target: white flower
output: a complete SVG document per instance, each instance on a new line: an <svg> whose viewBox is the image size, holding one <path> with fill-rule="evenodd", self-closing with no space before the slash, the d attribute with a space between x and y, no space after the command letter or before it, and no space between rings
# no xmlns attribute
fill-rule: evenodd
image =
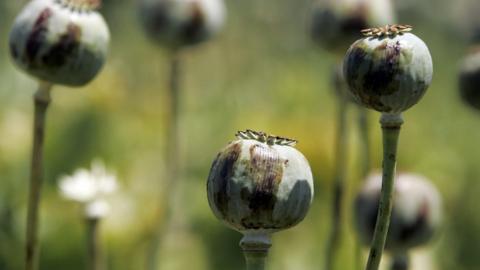
<svg viewBox="0 0 480 270"><path fill-rule="evenodd" d="M108 214L110 208L108 204L105 200L106 196L116 191L117 187L117 181L116 176L106 170L106 169L102 161L97 160L93 162L90 170L82 169L78 169L72 176L65 176L60 179L59 186L60 193L64 198L82 203L85 208L85 213L88 218L100 218Z"/></svg>

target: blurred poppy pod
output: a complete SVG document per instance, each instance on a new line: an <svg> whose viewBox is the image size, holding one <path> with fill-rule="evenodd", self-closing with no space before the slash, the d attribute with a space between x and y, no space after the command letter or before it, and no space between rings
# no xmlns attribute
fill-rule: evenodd
<svg viewBox="0 0 480 270"><path fill-rule="evenodd" d="M177 49L186 46L195 45L207 40L218 32L223 25L226 11L222 0L140 0L139 9L139 14L142 25L150 38L160 45L172 49Z"/></svg>
<svg viewBox="0 0 480 270"><path fill-rule="evenodd" d="M386 249L395 253L401 253L415 247L423 245L429 242L438 231L441 225L441 215L442 211L440 195L435 187L424 177L413 174L400 174L395 178L394 191L394 199L392 212L386 244ZM381 174L373 174L368 177L366 182L355 200L355 212L356 228L361 241L365 245L370 245L372 240L376 221L382 182L382 178Z"/></svg>
<svg viewBox="0 0 480 270"><path fill-rule="evenodd" d="M311 35L314 41L324 48L340 55L344 54L350 44L359 38L359 34L361 30L378 25L383 25L395 22L391 0L327 0L316 2L313 11L311 25Z"/></svg>
<svg viewBox="0 0 480 270"><path fill-rule="evenodd" d="M459 75L459 85L460 95L462 99L465 103L469 105L473 108L479 110L480 108L480 93L479 89L480 81L480 46L473 46L467 54L463 60L460 68Z"/></svg>
<svg viewBox="0 0 480 270"><path fill-rule="evenodd" d="M295 140L266 135L265 133L248 130L237 134L238 139L227 145L218 155L213 164L209 174L207 187L209 204L216 217L232 228L245 234L261 232L268 234L291 227L303 220L309 209L313 196L313 180L311 170L308 162L302 154L294 148Z"/></svg>
<svg viewBox="0 0 480 270"><path fill-rule="evenodd" d="M431 82L433 73L432 58L426 45L420 38L408 32L413 28L407 25L388 25L384 27L367 29L362 32L366 37L356 41L348 50L344 59L343 71L350 90L359 103L366 107L385 113L395 114L403 112L419 102L425 93Z"/></svg>
<svg viewBox="0 0 480 270"><path fill-rule="evenodd" d="M105 63L110 37L109 30L102 16L95 10L101 1L87 0L33 0L23 9L14 22L10 35L10 53L15 63L26 72L42 81L46 81L52 84L58 84L70 86L83 86L92 80L97 74Z"/></svg>

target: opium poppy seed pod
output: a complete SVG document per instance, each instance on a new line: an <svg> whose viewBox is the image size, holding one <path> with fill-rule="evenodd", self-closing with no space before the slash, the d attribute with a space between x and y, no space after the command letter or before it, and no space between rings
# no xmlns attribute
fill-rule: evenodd
<svg viewBox="0 0 480 270"><path fill-rule="evenodd" d="M160 45L171 49L175 49L200 43L207 40L218 32L223 25L226 11L222 0L140 0L139 9L139 14L142 25L150 38Z"/></svg>
<svg viewBox="0 0 480 270"><path fill-rule="evenodd" d="M207 182L208 200L211 208L216 217L230 227L244 234L241 245L246 253L247 263L249 263L248 251L260 249L266 253L270 244L270 234L282 230L292 227L304 219L309 209L313 196L313 182L312 173L308 162L302 154L293 147L297 141L279 137L266 135L265 133L248 130L237 134L238 140L231 142L219 153L212 166Z"/></svg>
<svg viewBox="0 0 480 270"><path fill-rule="evenodd" d="M461 97L464 102L470 106L475 109L480 110L480 89L478 88L480 84L480 46L473 46L462 61L459 73L459 88Z"/></svg>
<svg viewBox="0 0 480 270"><path fill-rule="evenodd" d="M390 221L390 225L385 248L394 253L405 253L410 249L426 244L433 238L438 231L441 225L441 217L442 211L440 194L427 178L415 174L401 173L395 178L393 210ZM370 245L372 239L376 221L382 182L382 178L381 174L373 174L368 177L366 182L355 200L355 212L356 228L361 241L366 245Z"/></svg>
<svg viewBox="0 0 480 270"><path fill-rule="evenodd" d="M401 113L414 105L422 98L431 82L433 70L431 55L425 43L419 38L413 34L409 33L411 26L405 25L388 25L384 27L367 29L362 32L366 37L357 41L349 48L344 59L344 74L350 90L355 98L364 106L384 113L395 114Z"/></svg>
<svg viewBox="0 0 480 270"><path fill-rule="evenodd" d="M358 39L361 30L378 25L383 25L395 22L391 0L326 0L324 1L317 1L314 6L311 24L311 35L314 41L324 48L339 55L343 55L351 43Z"/></svg>
<svg viewBox="0 0 480 270"><path fill-rule="evenodd" d="M103 66L107 54L110 35L108 28L102 16L94 10L100 5L100 0L33 0L23 9L14 22L10 35L10 51L13 59L19 67L40 80L55 84L71 86L83 86L92 80Z"/></svg>

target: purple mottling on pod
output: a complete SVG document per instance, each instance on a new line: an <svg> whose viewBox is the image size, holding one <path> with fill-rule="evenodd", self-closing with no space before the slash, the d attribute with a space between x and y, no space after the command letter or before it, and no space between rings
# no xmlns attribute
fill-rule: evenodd
<svg viewBox="0 0 480 270"><path fill-rule="evenodd" d="M212 165L208 179L207 187L209 204L216 217L232 228L245 234L259 232L268 234L291 227L303 220L307 213L313 197L313 180L311 170L308 162L302 154L290 145L285 145L280 142L264 141L255 139L240 138L232 142L219 153Z"/></svg>
<svg viewBox="0 0 480 270"><path fill-rule="evenodd" d="M224 4L222 0L140 0L139 5L139 15L141 23L148 36L155 42L161 46L172 49L177 49L182 47L195 45L205 41L216 34L222 27L224 23L226 11Z"/></svg>
<svg viewBox="0 0 480 270"><path fill-rule="evenodd" d="M392 214L390 221L389 231L387 236L386 249L393 252L403 252L409 249L426 244L435 236L441 226L442 214L441 198L436 188L424 177L413 174L402 173L397 176L395 180L394 193L394 200ZM373 174L368 177L366 182L356 198L355 203L355 212L356 228L361 241L366 245L370 245L373 236L376 220L382 182L382 178L381 174Z"/></svg>
<svg viewBox="0 0 480 270"><path fill-rule="evenodd" d="M83 86L92 80L103 67L107 55L110 36L108 28L103 18L95 9L99 5L99 1L75 0L32 0L17 17L14 23L10 34L9 43L12 58L17 66L38 79L52 83L70 86Z"/></svg>
<svg viewBox="0 0 480 270"><path fill-rule="evenodd" d="M343 66L344 73L349 89L358 102L364 106L384 113L395 114L401 113L416 104L422 98L431 82L433 71L432 59L429 50L423 41L413 34L409 33L391 33L384 35L379 32L356 41L348 50L344 59Z"/></svg>
<svg viewBox="0 0 480 270"><path fill-rule="evenodd" d="M469 105L476 110L480 110L480 88L479 90L480 82L480 46L476 45L478 46L473 46L462 61L459 73L459 85L460 95L462 99L465 103Z"/></svg>

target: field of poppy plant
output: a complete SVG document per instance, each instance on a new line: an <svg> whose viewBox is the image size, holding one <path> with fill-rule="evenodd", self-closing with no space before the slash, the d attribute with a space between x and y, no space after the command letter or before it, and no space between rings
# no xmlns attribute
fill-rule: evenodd
<svg viewBox="0 0 480 270"><path fill-rule="evenodd" d="M477 17L480 5L473 0L461 0L458 5L445 0L405 1L376 0L372 1L242 0L102 0L0 1L0 270L33 269L145 270L302 269L475 270L480 264L480 217L475 197L480 190L480 144L476 143L480 135L480 21Z"/></svg>

